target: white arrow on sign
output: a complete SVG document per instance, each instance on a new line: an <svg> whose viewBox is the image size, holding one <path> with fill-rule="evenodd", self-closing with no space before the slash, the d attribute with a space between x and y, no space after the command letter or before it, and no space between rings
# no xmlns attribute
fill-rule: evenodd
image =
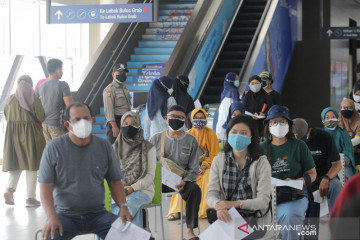
<svg viewBox="0 0 360 240"><path fill-rule="evenodd" d="M58 20L60 20L60 16L64 15L63 14L59 9L55 14L56 17L57 15Z"/></svg>
<svg viewBox="0 0 360 240"><path fill-rule="evenodd" d="M331 36L333 33L334 32L329 29L326 33L327 33L330 38Z"/></svg>

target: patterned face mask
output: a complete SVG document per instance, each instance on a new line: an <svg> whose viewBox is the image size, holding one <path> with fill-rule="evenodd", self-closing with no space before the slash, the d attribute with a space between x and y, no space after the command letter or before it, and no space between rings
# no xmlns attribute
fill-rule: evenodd
<svg viewBox="0 0 360 240"><path fill-rule="evenodd" d="M326 121L325 120L324 125L325 127L331 129L335 128L338 124L338 119L330 119Z"/></svg>
<svg viewBox="0 0 360 240"><path fill-rule="evenodd" d="M197 129L201 129L206 126L207 122L207 120L205 119L193 119L192 122L193 126Z"/></svg>

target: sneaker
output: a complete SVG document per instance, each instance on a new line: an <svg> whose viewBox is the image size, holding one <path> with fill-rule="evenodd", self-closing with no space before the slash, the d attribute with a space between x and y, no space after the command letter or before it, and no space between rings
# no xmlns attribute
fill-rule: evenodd
<svg viewBox="0 0 360 240"><path fill-rule="evenodd" d="M5 202L5 204L10 205L14 205L14 198L13 194L15 191L15 190L11 188L7 188L7 189L4 194Z"/></svg>
<svg viewBox="0 0 360 240"><path fill-rule="evenodd" d="M40 201L39 201L35 198L27 198L26 203L26 207L35 207L40 206Z"/></svg>

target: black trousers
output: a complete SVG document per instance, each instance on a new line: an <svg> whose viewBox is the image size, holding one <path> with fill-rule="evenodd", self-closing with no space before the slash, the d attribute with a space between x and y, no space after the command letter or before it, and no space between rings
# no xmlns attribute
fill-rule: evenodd
<svg viewBox="0 0 360 240"><path fill-rule="evenodd" d="M186 220L187 228L197 228L198 226L198 216L199 208L201 200L201 190L198 185L194 182L186 182L185 188L184 189L180 194L184 201L186 201ZM174 192L174 190L165 185L162 185L162 192L165 193Z"/></svg>
<svg viewBox="0 0 360 240"><path fill-rule="evenodd" d="M117 137L113 137L112 124L111 126L110 122L107 122L106 127L106 131L107 139L112 145L115 142L116 138ZM115 120L116 124L121 131L121 126L120 122L121 122L122 115L115 115Z"/></svg>

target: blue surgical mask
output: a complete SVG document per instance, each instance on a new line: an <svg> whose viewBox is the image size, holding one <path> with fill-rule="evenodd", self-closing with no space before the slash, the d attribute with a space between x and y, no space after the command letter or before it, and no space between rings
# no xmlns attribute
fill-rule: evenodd
<svg viewBox="0 0 360 240"><path fill-rule="evenodd" d="M237 134L233 134L228 136L228 142L233 149L238 152L241 152L245 150L251 143L251 137L249 137Z"/></svg>
<svg viewBox="0 0 360 240"><path fill-rule="evenodd" d="M240 86L240 82L239 81L235 81L234 84L234 86L238 88Z"/></svg>

